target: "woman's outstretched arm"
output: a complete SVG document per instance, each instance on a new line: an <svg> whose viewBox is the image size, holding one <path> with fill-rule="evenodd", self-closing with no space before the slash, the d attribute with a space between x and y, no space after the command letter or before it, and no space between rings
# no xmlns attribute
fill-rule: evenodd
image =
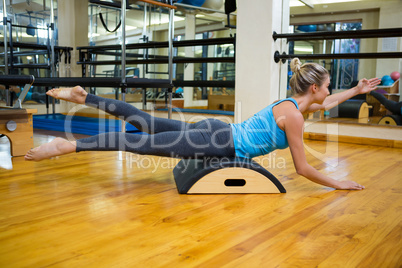
<svg viewBox="0 0 402 268"><path fill-rule="evenodd" d="M314 112L320 110L328 110L353 97L359 94L365 94L375 89L381 82L380 78L365 79L365 78L360 80L357 86L343 92L334 94L327 97L323 103L324 104L312 104L306 112L309 113Z"/></svg>
<svg viewBox="0 0 402 268"><path fill-rule="evenodd" d="M331 178L321 173L313 167L307 163L303 145L303 133L304 121L303 116L299 113L292 112L294 113L289 113L286 117L285 130L293 160L297 173L316 183L337 189L348 190L361 190L365 187L353 181L338 181Z"/></svg>

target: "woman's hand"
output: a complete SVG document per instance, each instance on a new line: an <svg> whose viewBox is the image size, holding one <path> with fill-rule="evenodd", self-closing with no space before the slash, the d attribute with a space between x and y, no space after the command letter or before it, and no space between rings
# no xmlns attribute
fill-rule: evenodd
<svg viewBox="0 0 402 268"><path fill-rule="evenodd" d="M381 79L377 78L368 79L364 78L365 79L361 79L356 87L358 91L358 94L364 94L376 89L377 88L375 87L381 83Z"/></svg>
<svg viewBox="0 0 402 268"><path fill-rule="evenodd" d="M336 189L341 190L363 190L365 187L361 185L356 182L352 181L340 181L337 186Z"/></svg>

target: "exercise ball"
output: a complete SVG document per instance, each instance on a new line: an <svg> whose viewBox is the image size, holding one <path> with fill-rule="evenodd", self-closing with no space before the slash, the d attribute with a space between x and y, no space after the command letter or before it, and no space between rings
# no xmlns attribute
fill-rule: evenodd
<svg viewBox="0 0 402 268"><path fill-rule="evenodd" d="M381 80L381 84L385 86L388 85L390 85L390 82L392 86L393 82L392 78L388 75L384 75Z"/></svg>
<svg viewBox="0 0 402 268"><path fill-rule="evenodd" d="M318 31L317 30L317 25L309 25L309 30L307 31L312 32Z"/></svg>
<svg viewBox="0 0 402 268"><path fill-rule="evenodd" d="M203 7L212 9L216 10L220 10L222 8L223 4L223 0L205 0L204 4L202 5Z"/></svg>
<svg viewBox="0 0 402 268"><path fill-rule="evenodd" d="M400 73L396 71L395 71L391 73L390 76L393 81L395 81L399 79L400 77Z"/></svg>
<svg viewBox="0 0 402 268"><path fill-rule="evenodd" d="M386 80L381 84L384 86L389 86L393 85L394 81L392 79L390 80Z"/></svg>
<svg viewBox="0 0 402 268"><path fill-rule="evenodd" d="M299 30L305 32L315 32L317 29L317 25L301 25L296 28Z"/></svg>

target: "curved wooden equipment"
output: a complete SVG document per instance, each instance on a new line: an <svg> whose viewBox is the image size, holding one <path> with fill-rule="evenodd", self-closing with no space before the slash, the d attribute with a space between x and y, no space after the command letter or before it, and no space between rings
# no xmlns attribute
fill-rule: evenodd
<svg viewBox="0 0 402 268"><path fill-rule="evenodd" d="M378 123L380 125L391 125L395 126L398 125L402 125L402 116L398 115L387 115L383 117L382 117Z"/></svg>
<svg viewBox="0 0 402 268"><path fill-rule="evenodd" d="M368 109L369 107L366 101L362 100L356 100L352 99L354 100L348 100L342 103L338 106L339 117L354 118L359 118L368 117Z"/></svg>
<svg viewBox="0 0 402 268"><path fill-rule="evenodd" d="M215 158L209 159L184 159L179 162L174 169L173 172L179 194L223 194L246 193L285 193L286 191L282 184L277 180L278 179L252 159L228 158L219 159Z"/></svg>
<svg viewBox="0 0 402 268"><path fill-rule="evenodd" d="M330 116L332 117L349 118L355 118L363 121L368 119L369 115L369 108L372 108L372 106L369 106L365 100L353 99L344 102L340 104L336 107L330 110Z"/></svg>

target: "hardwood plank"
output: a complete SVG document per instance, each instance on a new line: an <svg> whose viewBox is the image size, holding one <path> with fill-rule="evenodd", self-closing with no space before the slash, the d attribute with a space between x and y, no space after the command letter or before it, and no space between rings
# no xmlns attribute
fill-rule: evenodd
<svg viewBox="0 0 402 268"><path fill-rule="evenodd" d="M388 208L383 207L383 213L377 215L375 221L363 228L341 247L337 249L334 253L327 258L320 265L320 267L332 267L336 266L357 267L359 263L365 261L370 255L372 253L378 251L377 246L383 242L397 225L401 222L399 217L395 216L401 209L400 198L395 198L391 204L387 204ZM402 263L395 263L395 256L397 259L397 255L394 255L394 258L388 258L387 256L383 256L374 262L371 267L377 266L386 267L397 267ZM397 244L389 244L385 250L392 252L392 250ZM399 256L399 261L401 260Z"/></svg>
<svg viewBox="0 0 402 268"><path fill-rule="evenodd" d="M402 247L402 225L399 220L399 224L378 244L372 250L356 267L400 267L402 263L402 255L400 254L400 250Z"/></svg>

